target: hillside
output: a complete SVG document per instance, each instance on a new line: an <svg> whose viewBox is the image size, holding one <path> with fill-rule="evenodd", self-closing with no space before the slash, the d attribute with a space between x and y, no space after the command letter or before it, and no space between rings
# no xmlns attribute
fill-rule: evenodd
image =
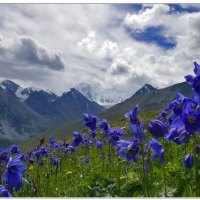
<svg viewBox="0 0 200 200"><path fill-rule="evenodd" d="M22 141L28 138L32 135L43 131L47 128L51 127L51 121L43 118L42 116L35 112L26 105L18 100L12 96L4 93L4 92L0 87L0 140L1 146L6 146L6 145L11 143L11 141L13 142Z"/></svg>
<svg viewBox="0 0 200 200"><path fill-rule="evenodd" d="M186 96L190 96L192 92L192 88L187 83L183 82L184 83L180 83L161 89L155 89L144 92L143 93L137 92L132 96L128 99L114 106L107 110L102 115L112 119L113 117L117 115L118 116L130 110L136 105L138 104L142 112L157 111L164 109L170 102L176 98L176 92L179 92Z"/></svg>

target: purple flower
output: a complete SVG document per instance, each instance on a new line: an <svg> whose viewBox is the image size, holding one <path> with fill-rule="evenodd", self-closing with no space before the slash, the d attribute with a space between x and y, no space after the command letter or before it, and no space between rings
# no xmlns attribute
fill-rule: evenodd
<svg viewBox="0 0 200 200"><path fill-rule="evenodd" d="M5 150L0 151L0 164L2 162L7 163L9 159L8 154L9 151L8 151L4 149Z"/></svg>
<svg viewBox="0 0 200 200"><path fill-rule="evenodd" d="M22 184L22 174L26 171L26 167L24 163L25 162L22 162L20 158L22 156L19 154L13 158L11 157L8 162L6 170L3 175L3 182L4 184L8 184L11 188L15 188L16 192L17 191L21 188Z"/></svg>
<svg viewBox="0 0 200 200"><path fill-rule="evenodd" d="M185 168L191 168L193 164L194 160L192 154L187 154L184 159L184 164Z"/></svg>
<svg viewBox="0 0 200 200"><path fill-rule="evenodd" d="M55 147L56 143L57 144L54 138L50 138L49 142L50 140L50 145L51 147Z"/></svg>
<svg viewBox="0 0 200 200"><path fill-rule="evenodd" d="M89 163L90 161L89 157L87 156L86 156L83 161L85 163Z"/></svg>
<svg viewBox="0 0 200 200"><path fill-rule="evenodd" d="M47 157L48 155L47 147L46 149L44 146L40 146L40 149L39 150L40 154Z"/></svg>
<svg viewBox="0 0 200 200"><path fill-rule="evenodd" d="M118 141L116 148L119 154L119 156L125 158L127 162L131 162L131 161L135 162L137 161L139 157L138 152L139 154L139 144L136 140L132 141L129 141L122 140Z"/></svg>
<svg viewBox="0 0 200 200"><path fill-rule="evenodd" d="M12 196L8 190L2 185L0 185L0 197L12 197Z"/></svg>
<svg viewBox="0 0 200 200"><path fill-rule="evenodd" d="M200 154L200 145L198 144L196 145L195 146L195 150L196 154Z"/></svg>
<svg viewBox="0 0 200 200"><path fill-rule="evenodd" d="M83 135L82 137L81 133L77 132L74 132L74 136L72 144L75 148L76 147L81 143L83 143Z"/></svg>
<svg viewBox="0 0 200 200"><path fill-rule="evenodd" d="M12 154L17 154L19 151L19 147L15 145L12 145L10 151Z"/></svg>
<svg viewBox="0 0 200 200"><path fill-rule="evenodd" d="M163 146L155 139L153 138L149 141L148 145L150 146L151 151L153 154L153 159L159 158L160 156L160 163L162 164L164 160L164 150Z"/></svg>
<svg viewBox="0 0 200 200"><path fill-rule="evenodd" d="M99 141L96 141L96 145L97 149L98 149L102 150L103 148L103 143Z"/></svg>
<svg viewBox="0 0 200 200"><path fill-rule="evenodd" d="M188 101L190 100L186 101L183 107L183 109L182 120L185 125L185 128L188 132L193 133L195 131L199 130L200 128L200 113L197 109L196 111L196 104L192 101Z"/></svg>
<svg viewBox="0 0 200 200"><path fill-rule="evenodd" d="M200 74L200 66L195 60L194 64L195 68L194 67L194 72L198 77Z"/></svg>
<svg viewBox="0 0 200 200"><path fill-rule="evenodd" d="M54 166L58 166L59 161L58 158L51 157L50 160L51 158L51 165Z"/></svg>
<svg viewBox="0 0 200 200"><path fill-rule="evenodd" d="M84 114L84 125L89 128L90 128L91 131L95 131L96 129L97 118L98 119L96 116L87 114Z"/></svg>
<svg viewBox="0 0 200 200"><path fill-rule="evenodd" d="M181 128L177 127L174 127L170 129L169 134L164 137L169 141L173 141L177 144L188 144L189 142L190 136L189 132L187 132L184 128L180 127Z"/></svg>
<svg viewBox="0 0 200 200"><path fill-rule="evenodd" d="M127 113L125 113L125 118L129 118L130 120L131 125L132 123L135 124L139 121L138 120L139 107L137 104L134 109L131 111Z"/></svg>
<svg viewBox="0 0 200 200"><path fill-rule="evenodd" d="M25 162L27 158L26 155L26 154L20 152L21 157L19 158L24 162Z"/></svg>
<svg viewBox="0 0 200 200"><path fill-rule="evenodd" d="M41 155L40 151L36 151L35 153L34 151L34 154L37 160L39 160L41 156Z"/></svg>
<svg viewBox="0 0 200 200"><path fill-rule="evenodd" d="M32 157L30 158L29 159L29 163L32 163L30 164L34 163L34 158Z"/></svg>
<svg viewBox="0 0 200 200"><path fill-rule="evenodd" d="M107 121L106 119L101 119L103 120L100 120L98 124L99 126L99 127L103 133L108 133L108 131L110 127L110 126Z"/></svg>
<svg viewBox="0 0 200 200"><path fill-rule="evenodd" d="M96 131L91 131L90 136L92 137L90 138L95 138L96 136Z"/></svg>
<svg viewBox="0 0 200 200"><path fill-rule="evenodd" d="M76 151L76 148L73 146L69 145L66 149L66 152L70 152L71 153Z"/></svg>
<svg viewBox="0 0 200 200"><path fill-rule="evenodd" d="M155 137L157 138L159 137L163 137L168 134L168 130L166 126L162 121L155 119L153 119L153 121L152 119L148 125L148 129L151 134Z"/></svg>
<svg viewBox="0 0 200 200"><path fill-rule="evenodd" d="M108 135L108 139L109 143L116 144L120 139L123 134L123 129L121 128L110 128L109 131Z"/></svg>

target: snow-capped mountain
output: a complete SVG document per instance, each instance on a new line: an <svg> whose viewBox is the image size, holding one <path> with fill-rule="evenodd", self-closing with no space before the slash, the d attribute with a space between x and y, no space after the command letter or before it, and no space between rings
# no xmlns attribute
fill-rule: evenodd
<svg viewBox="0 0 200 200"><path fill-rule="evenodd" d="M110 92L108 91L104 92L106 91L104 89L100 87L100 85L91 86L90 84L84 83L80 83L74 87L79 91L85 96L89 99L90 99L97 102L99 104L107 108L112 106L123 101L123 98L120 96L103 95L101 94L108 93Z"/></svg>
<svg viewBox="0 0 200 200"><path fill-rule="evenodd" d="M21 88L19 85L9 80L5 80L1 82L0 85L0 86L5 92L6 93L12 96L17 96L15 94L17 90Z"/></svg>
<svg viewBox="0 0 200 200"><path fill-rule="evenodd" d="M52 100L56 99L57 95L56 95L52 92L48 90L45 90L33 87L22 88L22 87L12 81L8 80L6 80L0 83L0 87L4 90L5 93L10 95L20 100L21 101L26 101L29 97L31 94L36 93L45 93L43 94L49 96L49 101L54 101Z"/></svg>
<svg viewBox="0 0 200 200"><path fill-rule="evenodd" d="M14 142L16 140L22 140L27 138L42 131L47 128L63 123L68 123L73 121L82 119L84 113L95 114L99 114L105 110L105 108L94 101L90 100L77 90L73 88L59 96L52 92L48 90L37 89L32 87L23 88L11 81L3 81L0 85L0 144L6 142L6 144Z"/></svg>
<svg viewBox="0 0 200 200"><path fill-rule="evenodd" d="M157 89L152 86L148 84L145 84L144 86L135 92L135 95L144 93L157 90Z"/></svg>

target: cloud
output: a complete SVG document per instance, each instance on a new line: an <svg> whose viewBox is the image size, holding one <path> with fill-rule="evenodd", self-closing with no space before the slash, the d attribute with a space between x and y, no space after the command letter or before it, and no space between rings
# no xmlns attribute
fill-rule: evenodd
<svg viewBox="0 0 200 200"><path fill-rule="evenodd" d="M118 44L114 42L107 39L100 48L97 53L97 56L103 59L106 58L111 59L113 58L118 54L119 50Z"/></svg>
<svg viewBox="0 0 200 200"><path fill-rule="evenodd" d="M97 46L96 41L96 35L94 31L91 31L86 38L84 38L79 42L78 43L78 47L82 49L82 51L91 53L96 50L96 44Z"/></svg>
<svg viewBox="0 0 200 200"><path fill-rule="evenodd" d="M169 12L170 8L168 5L162 4L156 4L151 7L144 10L143 10L137 14L132 14L128 13L125 18L124 21L124 25L130 28L135 31L140 32L144 31L146 28L151 27L157 27L161 25L164 25L162 24L166 22L163 21L163 16L167 16L165 15Z"/></svg>
<svg viewBox="0 0 200 200"><path fill-rule="evenodd" d="M112 75L127 75L130 71L130 66L126 60L118 59L116 59L112 64L109 70Z"/></svg>
<svg viewBox="0 0 200 200"><path fill-rule="evenodd" d="M97 38L96 35L95 31L92 31L88 33L88 36L79 41L77 45L80 50L86 55L92 55L99 59L111 59L115 57L119 51L119 48L117 43L107 39L103 41L101 38Z"/></svg>
<svg viewBox="0 0 200 200"><path fill-rule="evenodd" d="M49 68L53 70L61 70L65 68L64 62L63 61L59 52L49 50L46 48L37 43L33 38L27 37L22 37L24 38L20 38L20 42L16 48L14 53L17 59L27 62L27 64L33 65L44 66Z"/></svg>
<svg viewBox="0 0 200 200"><path fill-rule="evenodd" d="M120 96L127 98L143 85L147 83L160 88L179 82L184 81L184 75L191 73L193 68L192 62L200 59L199 53L200 49L199 44L200 18L199 5L190 6L185 4L179 4L179 7L165 4L132 5L88 4L68 4L64 5L54 4L37 5L37 4L4 4L0 6L0 30L2 37L0 44L0 79L9 79L16 80L26 86L32 84L37 87L46 88L56 88L63 91L79 83L100 84L102 89L95 87L94 92L110 96ZM170 48L162 48L168 44Z"/></svg>

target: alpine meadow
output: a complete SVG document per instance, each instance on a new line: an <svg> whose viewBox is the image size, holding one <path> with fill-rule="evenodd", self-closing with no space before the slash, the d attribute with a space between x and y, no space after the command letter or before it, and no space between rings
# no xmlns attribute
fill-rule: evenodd
<svg viewBox="0 0 200 200"><path fill-rule="evenodd" d="M0 4L0 178L0 197L143 197L200 197L200 49L199 44L200 4L141 4L4 4Z"/></svg>

